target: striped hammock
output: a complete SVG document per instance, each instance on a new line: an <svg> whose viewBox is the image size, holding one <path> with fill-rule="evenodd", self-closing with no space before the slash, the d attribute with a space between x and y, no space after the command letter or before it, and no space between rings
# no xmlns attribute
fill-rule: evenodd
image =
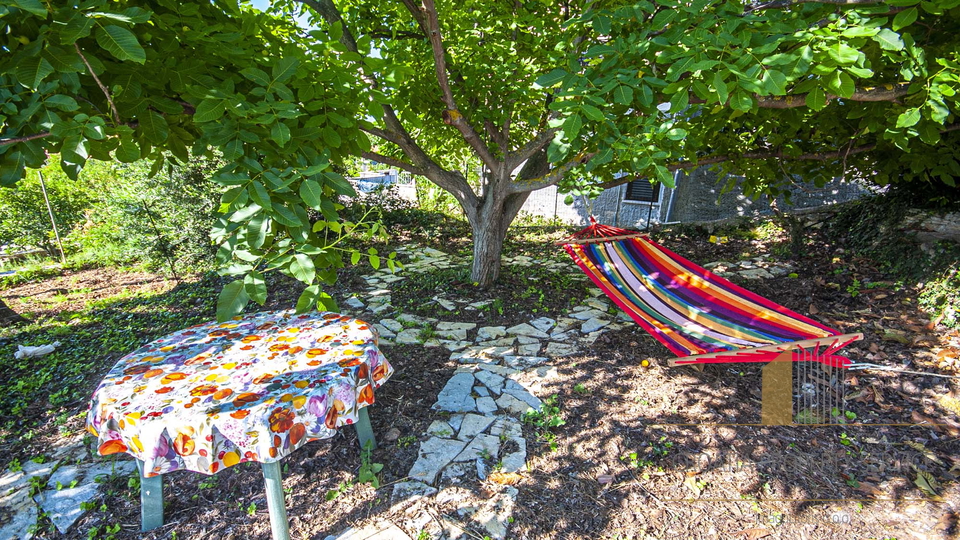
<svg viewBox="0 0 960 540"><path fill-rule="evenodd" d="M846 345L862 338L862 334L842 334L837 331L755 294L691 262L658 244L645 235L598 224L591 218L593 224L561 244L592 281L639 325L678 356L669 365L730 362L768 362L783 358L782 353L792 351L793 361L816 361L835 367L847 367L850 359L832 354Z"/></svg>

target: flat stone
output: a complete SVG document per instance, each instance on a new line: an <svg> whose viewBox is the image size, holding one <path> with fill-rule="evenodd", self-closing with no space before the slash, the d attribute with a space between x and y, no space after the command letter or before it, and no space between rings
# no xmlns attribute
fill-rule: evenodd
<svg viewBox="0 0 960 540"><path fill-rule="evenodd" d="M496 435L502 439L513 442L509 445L511 452L504 452L501 459L501 470L504 472L517 472L526 468L526 441L522 433L522 428L518 422L504 422L504 429Z"/></svg>
<svg viewBox="0 0 960 540"><path fill-rule="evenodd" d="M606 329L602 329L590 333L586 335L579 340L579 344L586 347L592 346L596 340Z"/></svg>
<svg viewBox="0 0 960 540"><path fill-rule="evenodd" d="M524 355L522 356L518 355L516 356L510 356L504 357L504 362L507 366L521 370L542 364L549 361L549 357L542 357L534 355Z"/></svg>
<svg viewBox="0 0 960 540"><path fill-rule="evenodd" d="M518 370L511 368L489 363L482 363L477 365L481 369L504 377L508 377L513 374L518 372Z"/></svg>
<svg viewBox="0 0 960 540"><path fill-rule="evenodd" d="M491 540L505 540L518 494L518 490L511 486L502 486L502 491L493 497L484 500L472 517L473 521L482 526Z"/></svg>
<svg viewBox="0 0 960 540"><path fill-rule="evenodd" d="M526 345L537 344L541 343L539 339L527 336L519 336L516 338L516 342L521 345Z"/></svg>
<svg viewBox="0 0 960 540"><path fill-rule="evenodd" d="M574 328L582 322L579 320L567 317L565 317L558 320L557 324L554 328L552 334L557 334L566 332Z"/></svg>
<svg viewBox="0 0 960 540"><path fill-rule="evenodd" d="M545 354L549 357L561 357L576 354L578 351L577 346L563 343L551 342L547 344Z"/></svg>
<svg viewBox="0 0 960 540"><path fill-rule="evenodd" d="M445 340L441 339L439 342L441 346L452 352L462 351L473 344L468 341L463 341Z"/></svg>
<svg viewBox="0 0 960 540"><path fill-rule="evenodd" d="M480 434L490 426L495 419L493 416L480 415L476 414L466 414L456 438L464 441L468 441Z"/></svg>
<svg viewBox="0 0 960 540"><path fill-rule="evenodd" d="M439 392L437 401L433 408L454 412L473 412L476 407L475 401L470 394L475 381L474 375L469 373L457 373L450 378L443 389Z"/></svg>
<svg viewBox="0 0 960 540"><path fill-rule="evenodd" d="M455 330L459 330L468 331L476 328L478 324L472 323L446 322L441 321L441 322L436 323L436 328L438 331Z"/></svg>
<svg viewBox="0 0 960 540"><path fill-rule="evenodd" d="M457 305L453 302L444 298L438 297L434 297L433 300L444 309L448 311L452 311L456 310Z"/></svg>
<svg viewBox="0 0 960 540"><path fill-rule="evenodd" d="M472 310L476 310L481 309L493 303L493 300L485 300L481 301L475 302L468 304L467 308Z"/></svg>
<svg viewBox="0 0 960 540"><path fill-rule="evenodd" d="M746 279L769 279L774 277L771 273L766 270L761 268L745 270L738 272L739 275Z"/></svg>
<svg viewBox="0 0 960 540"><path fill-rule="evenodd" d="M473 462L456 462L445 467L441 475L440 482L441 485L459 484L465 480L472 479L477 473L476 464Z"/></svg>
<svg viewBox="0 0 960 540"><path fill-rule="evenodd" d="M569 330L565 332L551 334L550 339L554 341L564 342L579 337L579 332L574 330Z"/></svg>
<svg viewBox="0 0 960 540"><path fill-rule="evenodd" d="M478 385L473 387L473 393L480 397L489 397L491 394L489 389L482 385Z"/></svg>
<svg viewBox="0 0 960 540"><path fill-rule="evenodd" d="M494 413L498 410L498 406L492 397L481 397L476 400L477 411L482 414L487 414Z"/></svg>
<svg viewBox="0 0 960 540"><path fill-rule="evenodd" d="M406 279L406 277L402 276L390 275L389 275L381 277L382 281L389 284L392 283L398 282Z"/></svg>
<svg viewBox="0 0 960 540"><path fill-rule="evenodd" d="M518 382L531 393L548 393L549 391L545 387L550 384L560 380L561 376L559 370L554 366L540 366L526 370L511 376L510 378Z"/></svg>
<svg viewBox="0 0 960 540"><path fill-rule="evenodd" d="M449 463L462 452L466 444L462 441L433 437L421 443L418 453L418 458L408 474L412 479L429 484L434 484L440 470Z"/></svg>
<svg viewBox="0 0 960 540"><path fill-rule="evenodd" d="M596 287L591 287L586 290L588 294L594 297L598 297L604 295L605 293L600 289Z"/></svg>
<svg viewBox="0 0 960 540"><path fill-rule="evenodd" d="M395 339L396 343L400 344L421 345L425 343L425 341L422 337L422 330L414 328L407 328L398 333Z"/></svg>
<svg viewBox="0 0 960 540"><path fill-rule="evenodd" d="M465 414L453 414L448 419L448 423L453 429L455 433L460 430Z"/></svg>
<svg viewBox="0 0 960 540"><path fill-rule="evenodd" d="M324 540L410 540L410 537L401 529L390 521L382 520L365 525L359 528L352 527L347 529L336 536L332 535L325 537ZM394 494L397 488L395 486Z"/></svg>
<svg viewBox="0 0 960 540"><path fill-rule="evenodd" d="M593 297L595 298L589 298L584 300L583 304L584 304L598 310L605 311L610 308L610 303L607 301L599 298Z"/></svg>
<svg viewBox="0 0 960 540"><path fill-rule="evenodd" d="M70 487L70 484L75 481L79 482L83 471L78 467L74 465L63 465L56 470L50 477L47 482L47 486L52 489L56 487L58 483L64 487Z"/></svg>
<svg viewBox="0 0 960 540"><path fill-rule="evenodd" d="M389 296L392 292L390 289L383 288L377 289L366 293L368 297L382 297L386 296L389 301ZM369 299L368 302L372 302Z"/></svg>
<svg viewBox="0 0 960 540"><path fill-rule="evenodd" d="M454 458L455 462L469 461L473 461L479 457L483 457L488 456L494 458L498 455L500 441L498 437L490 435L481 434L476 437L465 447L461 453Z"/></svg>
<svg viewBox="0 0 960 540"><path fill-rule="evenodd" d="M395 318L402 323L419 326L432 325L438 322L438 320L433 318L423 317L411 314L402 313Z"/></svg>
<svg viewBox="0 0 960 540"><path fill-rule="evenodd" d="M344 306L355 309L361 309L365 307L364 303L355 297L351 297L346 299L343 303Z"/></svg>
<svg viewBox="0 0 960 540"><path fill-rule="evenodd" d="M393 319L383 319L379 321L379 324L395 333L398 333L404 330L405 328L401 322Z"/></svg>
<svg viewBox="0 0 960 540"><path fill-rule="evenodd" d="M373 326L377 331L381 337L387 339L391 339L395 338L397 334L393 331L379 323L374 323Z"/></svg>
<svg viewBox="0 0 960 540"><path fill-rule="evenodd" d="M518 338L514 336L508 337L503 337L492 340L478 342L477 345L479 347L513 347L518 340Z"/></svg>
<svg viewBox="0 0 960 540"><path fill-rule="evenodd" d="M492 392L498 395L502 393L503 386L505 380L503 376L481 369L475 375L477 380L478 380L487 388Z"/></svg>
<svg viewBox="0 0 960 540"><path fill-rule="evenodd" d="M464 330L443 330L437 329L435 331L436 335L443 339L448 340L463 341L467 339L467 332Z"/></svg>
<svg viewBox="0 0 960 540"><path fill-rule="evenodd" d="M529 404L508 393L504 392L496 401L498 406L510 414L518 416L522 416L529 411L534 410Z"/></svg>
<svg viewBox="0 0 960 540"><path fill-rule="evenodd" d="M581 330L582 333L587 334L595 331L608 325L609 321L597 318L592 318L583 323Z"/></svg>
<svg viewBox="0 0 960 540"><path fill-rule="evenodd" d="M371 305L368 309L375 315L379 315L385 313L392 312L394 309L392 305L388 303L383 303L385 304Z"/></svg>
<svg viewBox="0 0 960 540"><path fill-rule="evenodd" d="M517 355L522 356L534 356L538 355L542 346L538 341L537 343L533 344L519 345L517 348Z"/></svg>
<svg viewBox="0 0 960 540"><path fill-rule="evenodd" d="M582 321L586 321L592 319L605 316L607 312L590 308L583 311L576 312L571 314L572 318Z"/></svg>
<svg viewBox="0 0 960 540"><path fill-rule="evenodd" d="M448 422L441 420L434 420L428 428L427 434L443 438L453 438L456 433L452 428Z"/></svg>
<svg viewBox="0 0 960 540"><path fill-rule="evenodd" d="M556 326L557 322L556 320L546 317L541 317L530 321L529 324L538 330L545 332L549 332L552 328Z"/></svg>
<svg viewBox="0 0 960 540"><path fill-rule="evenodd" d="M503 357L514 352L513 347L469 347L463 351L453 353L449 359L454 360L464 363L476 363L484 361Z"/></svg>
<svg viewBox="0 0 960 540"><path fill-rule="evenodd" d="M394 485L392 496L392 501L400 501L410 499L418 499L423 497L435 495L437 493L437 489L421 482L415 481L404 481Z"/></svg>
<svg viewBox="0 0 960 540"><path fill-rule="evenodd" d="M58 462L53 460L48 459L43 463L37 463L33 461L27 461L21 464L22 473L28 476L45 476L51 473Z"/></svg>
<svg viewBox="0 0 960 540"><path fill-rule="evenodd" d="M23 488L9 493L0 493L0 508L3 512L3 521L0 521L0 538L7 540L30 540L34 534L28 531L37 523L38 515L38 508L29 494L29 488Z"/></svg>
<svg viewBox="0 0 960 540"><path fill-rule="evenodd" d="M478 330L477 337L477 341L484 341L497 339L506 335L506 328L503 326L490 326L486 327L482 327Z"/></svg>
<svg viewBox="0 0 960 540"><path fill-rule="evenodd" d="M549 337L548 334L526 323L522 323L506 329L507 333L520 336L527 336L536 338L545 339Z"/></svg>
<svg viewBox="0 0 960 540"><path fill-rule="evenodd" d="M526 403L534 409L540 409L542 405L541 400L529 393L529 391L517 382L513 380L507 380L504 387L504 393L512 396Z"/></svg>
<svg viewBox="0 0 960 540"><path fill-rule="evenodd" d="M36 501L53 523L61 534L65 534L70 527L85 513L81 508L81 503L92 500L98 496L99 485L92 480L88 483L81 484L74 488L52 489L44 490L35 497ZM79 475L79 470L74 474Z"/></svg>
<svg viewBox="0 0 960 540"><path fill-rule="evenodd" d="M15 472L5 471L3 475L0 475L0 495L5 494L24 486L28 484L28 477L23 472L19 471ZM502 387L502 377L501 379L501 389Z"/></svg>

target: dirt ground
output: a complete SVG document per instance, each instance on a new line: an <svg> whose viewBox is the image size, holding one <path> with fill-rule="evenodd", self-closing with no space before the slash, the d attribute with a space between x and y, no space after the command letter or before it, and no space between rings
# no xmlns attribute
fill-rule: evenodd
<svg viewBox="0 0 960 540"><path fill-rule="evenodd" d="M522 539L768 538L775 539L887 538L952 538L958 535L960 452L960 388L956 379L878 371L848 371L844 376L845 411L856 417L843 426L760 426L760 367L743 364L710 364L703 370L667 367L668 351L636 327L605 334L584 354L550 361L562 377L541 389L541 398L554 394L564 424L544 434L527 425L528 467L514 482L519 495L508 537ZM355 433L347 428L333 439L311 443L283 462L292 537L318 540L379 515L404 523L402 511L390 508L391 484L403 480L416 458L418 445L434 416L429 409L456 366L445 349L414 346L384 346L384 352L398 372L378 391L371 418L381 442L371 461L384 464L380 489L354 482L361 461ZM822 252L797 262L797 276L747 282L750 290L846 332L863 332L866 338L845 350L856 361L893 365L914 371L956 376L960 334L928 321L918 309L911 289L883 286L844 294L854 281L883 282L883 276L865 261L845 261L843 274ZM107 479L104 500L65 535L43 529L38 537L47 538L98 538L250 538L269 539L269 522L260 468L243 463L212 477L179 472L164 476L166 525L155 531L140 535L138 485L124 476ZM81 309L90 298L138 288L163 289L174 285L153 275L94 270L1 291L14 310L40 316ZM452 281L396 290L394 304L430 298L442 287L476 299L512 296L519 308L486 314L485 324L516 324L542 314L554 317L586 292L574 289L539 300L537 315L521 308L535 299L516 292L537 282L521 272L507 275L500 290L476 291ZM720 245L684 236L665 245L700 263L736 259L741 252L763 253L766 247L742 240ZM286 306L295 301L297 287L289 286L268 307ZM347 273L337 285L342 296L358 286L357 276ZM110 368L111 359L90 377L92 386ZM486 487L479 480L472 486L481 497ZM82 430L78 419L67 428ZM449 511L438 505L436 515ZM45 436L56 436L51 425Z"/></svg>

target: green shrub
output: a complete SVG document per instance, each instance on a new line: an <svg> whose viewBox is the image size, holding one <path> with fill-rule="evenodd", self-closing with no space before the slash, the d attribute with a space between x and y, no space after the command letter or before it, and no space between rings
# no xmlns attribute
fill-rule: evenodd
<svg viewBox="0 0 960 540"><path fill-rule="evenodd" d="M22 248L40 248L52 257L57 255L57 246L47 207L42 193L38 170L28 171L25 179L12 188L0 188L0 246L5 244ZM41 170L46 188L61 237L66 237L72 229L84 220L84 211L92 204L94 196L93 185L101 183L110 173L109 167L101 162L91 162L76 181L68 179L60 168L58 160L54 159L51 164ZM71 245L65 245L65 250L70 250Z"/></svg>
<svg viewBox="0 0 960 540"><path fill-rule="evenodd" d="M151 179L147 165L140 163L114 166L111 182L102 186L98 198L87 211L85 225L74 230L70 238L82 247L81 258L88 262L105 265L141 263L150 269L167 271L175 275L183 271L211 268L216 250L210 239L210 230L216 218L222 188L209 179L219 165L216 159L197 158L184 166L167 168Z"/></svg>

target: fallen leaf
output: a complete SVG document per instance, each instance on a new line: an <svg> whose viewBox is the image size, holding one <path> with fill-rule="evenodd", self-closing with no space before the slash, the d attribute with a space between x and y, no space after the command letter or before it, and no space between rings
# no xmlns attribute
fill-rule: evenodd
<svg viewBox="0 0 960 540"><path fill-rule="evenodd" d="M613 484L615 480L615 475L604 474L597 477L597 481L602 485L609 485Z"/></svg>
<svg viewBox="0 0 960 540"><path fill-rule="evenodd" d="M811 304L808 310L808 313L812 315L819 313L819 309L813 304Z"/></svg>
<svg viewBox="0 0 960 540"><path fill-rule="evenodd" d="M896 330L888 329L882 334L881 339L885 341L893 341L901 343L905 345L909 345L911 341L904 332Z"/></svg>
<svg viewBox="0 0 960 540"><path fill-rule="evenodd" d="M960 351L956 348L952 347L948 347L938 352L936 356L937 360L943 360L949 358L955 359L960 358Z"/></svg>
<svg viewBox="0 0 960 540"><path fill-rule="evenodd" d="M742 536L750 540L757 540L771 535L773 531L768 529L758 528L752 528L735 532L734 534Z"/></svg>
<svg viewBox="0 0 960 540"><path fill-rule="evenodd" d="M917 477L914 482L920 490L929 496L934 497L938 496L937 490L940 486L934 477L929 473L925 471L917 470Z"/></svg>
<svg viewBox="0 0 960 540"><path fill-rule="evenodd" d="M868 348L870 352L875 353L879 352L880 349L878 344L874 342L871 342Z"/></svg>
<svg viewBox="0 0 960 540"><path fill-rule="evenodd" d="M870 483L864 482L861 481L855 489L868 495L868 496L875 497L882 495L882 491L875 485Z"/></svg>
<svg viewBox="0 0 960 540"><path fill-rule="evenodd" d="M495 472L488 476L489 480L495 483L503 485L514 485L520 482L523 477L517 473L511 473Z"/></svg>

